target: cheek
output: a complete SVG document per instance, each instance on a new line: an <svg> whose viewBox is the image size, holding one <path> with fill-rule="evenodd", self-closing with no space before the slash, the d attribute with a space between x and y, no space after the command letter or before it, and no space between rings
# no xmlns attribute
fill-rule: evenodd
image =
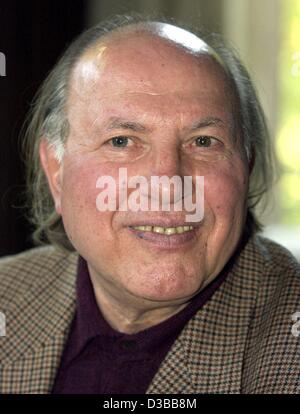
<svg viewBox="0 0 300 414"><path fill-rule="evenodd" d="M95 202L97 191L96 186L97 174L95 170L90 168L71 168L64 171L64 182L62 194L62 205L66 207L66 206L71 207L75 210L82 210L83 213L87 207L91 211L91 207L95 206Z"/></svg>
<svg viewBox="0 0 300 414"><path fill-rule="evenodd" d="M113 212L106 212L98 211L97 206L97 199L99 195L112 192L110 198L116 200L116 207L118 210L119 204L119 179L123 180L125 176L119 176L119 167L127 168L127 179L138 174L138 168L134 166L125 164L120 165L116 163L101 163L93 157L87 157L83 160L76 160L65 164L64 169L64 175L62 197L62 210L65 205L65 212L67 206L71 207L75 210L81 210L83 214L87 215L87 211L94 217L112 216ZM115 186L110 187L111 191L105 184L105 187L96 186L99 178L107 176L114 180ZM101 201L108 202L107 198L101 197ZM127 190L127 195L129 195L132 190Z"/></svg>
<svg viewBox="0 0 300 414"><path fill-rule="evenodd" d="M205 204L208 209L213 213L216 218L228 217L232 217L236 214L243 215L245 208L245 204L248 186L248 181L245 170L242 168L237 169L226 167L228 168L219 168L208 171L204 178L205 182L204 190Z"/></svg>
<svg viewBox="0 0 300 414"><path fill-rule="evenodd" d="M101 235L102 238L107 236L108 233L104 231L106 227L110 226L111 219L113 212L100 212L97 210L96 201L100 190L96 186L97 181L100 176L107 175L111 175L111 171L104 167L95 166L90 162L72 162L72 164L66 163L64 167L64 176L62 192L62 215L64 224L67 232L73 243L77 241L78 237L88 238L97 237Z"/></svg>
<svg viewBox="0 0 300 414"><path fill-rule="evenodd" d="M99 166L99 162L91 157L85 157L82 159L77 160L73 157L72 162L66 161L64 168L63 193L67 194L70 201L77 200L77 205L81 205L89 209L89 210L96 209L96 199L101 189L96 187L97 180L101 177L105 176L109 176L115 179L116 183L118 176L118 168L113 168L107 163L101 163Z"/></svg>

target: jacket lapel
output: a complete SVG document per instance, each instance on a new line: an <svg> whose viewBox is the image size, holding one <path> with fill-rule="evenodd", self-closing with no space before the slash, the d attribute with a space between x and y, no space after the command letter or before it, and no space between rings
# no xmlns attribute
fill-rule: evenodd
<svg viewBox="0 0 300 414"><path fill-rule="evenodd" d="M28 290L24 296L17 299L18 306L12 306L6 313L6 335L0 351L1 355L0 377L2 386L0 393L50 393L60 361L70 326L75 310L75 291L77 254L73 253L66 255L54 253L51 267L49 257L45 266L41 263L37 280L33 288Z"/></svg>
<svg viewBox="0 0 300 414"><path fill-rule="evenodd" d="M243 362L248 333L254 310L259 286L259 276L262 269L262 263L261 256L254 242L250 241L246 246L224 282L208 301L189 322L175 342L149 387L147 393L163 394L176 393L180 394L199 393L242 393Z"/></svg>

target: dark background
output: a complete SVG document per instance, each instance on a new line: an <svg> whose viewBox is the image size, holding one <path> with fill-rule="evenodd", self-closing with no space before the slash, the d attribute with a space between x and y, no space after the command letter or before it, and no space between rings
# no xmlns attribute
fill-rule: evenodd
<svg viewBox="0 0 300 414"><path fill-rule="evenodd" d="M24 191L25 172L21 154L21 128L33 97L39 86L62 52L72 39L83 30L85 22L85 8L87 3L83 0L43 0L23 1L0 1L0 51L6 55L6 77L0 77L0 173L0 256L11 254L24 250L32 245L30 238L31 230L24 216L24 210L20 206L25 203L22 195Z"/></svg>

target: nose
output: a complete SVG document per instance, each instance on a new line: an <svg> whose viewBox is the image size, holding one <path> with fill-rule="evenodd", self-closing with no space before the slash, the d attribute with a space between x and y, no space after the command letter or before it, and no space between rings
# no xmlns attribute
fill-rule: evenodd
<svg viewBox="0 0 300 414"><path fill-rule="evenodd" d="M151 183L151 190L149 194L151 200L155 203L158 199L163 200L169 200L170 204L175 204L181 201L183 196L183 162L182 155L179 148L173 145L157 148L153 153L149 164L148 175L148 182ZM166 177L170 180L164 180L163 177Z"/></svg>
<svg viewBox="0 0 300 414"><path fill-rule="evenodd" d="M167 176L170 178L176 175L181 176L183 172L182 160L182 156L179 148L175 146L155 150L153 153L150 166L150 176Z"/></svg>

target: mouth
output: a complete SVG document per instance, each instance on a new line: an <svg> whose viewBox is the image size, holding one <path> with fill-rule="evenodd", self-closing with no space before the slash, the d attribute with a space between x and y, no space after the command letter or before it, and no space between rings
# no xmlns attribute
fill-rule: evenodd
<svg viewBox="0 0 300 414"><path fill-rule="evenodd" d="M138 231L149 232L157 234L163 234L169 236L176 234L180 234L193 230L195 227L188 225L187 227L186 225L182 226L171 227L155 226L144 225L140 226L131 226L131 228Z"/></svg>
<svg viewBox="0 0 300 414"><path fill-rule="evenodd" d="M170 227L161 226L155 225L139 225L129 226L128 228L132 235L148 243L154 247L157 247L161 249L177 249L189 245L196 240L197 233L199 229L199 225L181 225Z"/></svg>

